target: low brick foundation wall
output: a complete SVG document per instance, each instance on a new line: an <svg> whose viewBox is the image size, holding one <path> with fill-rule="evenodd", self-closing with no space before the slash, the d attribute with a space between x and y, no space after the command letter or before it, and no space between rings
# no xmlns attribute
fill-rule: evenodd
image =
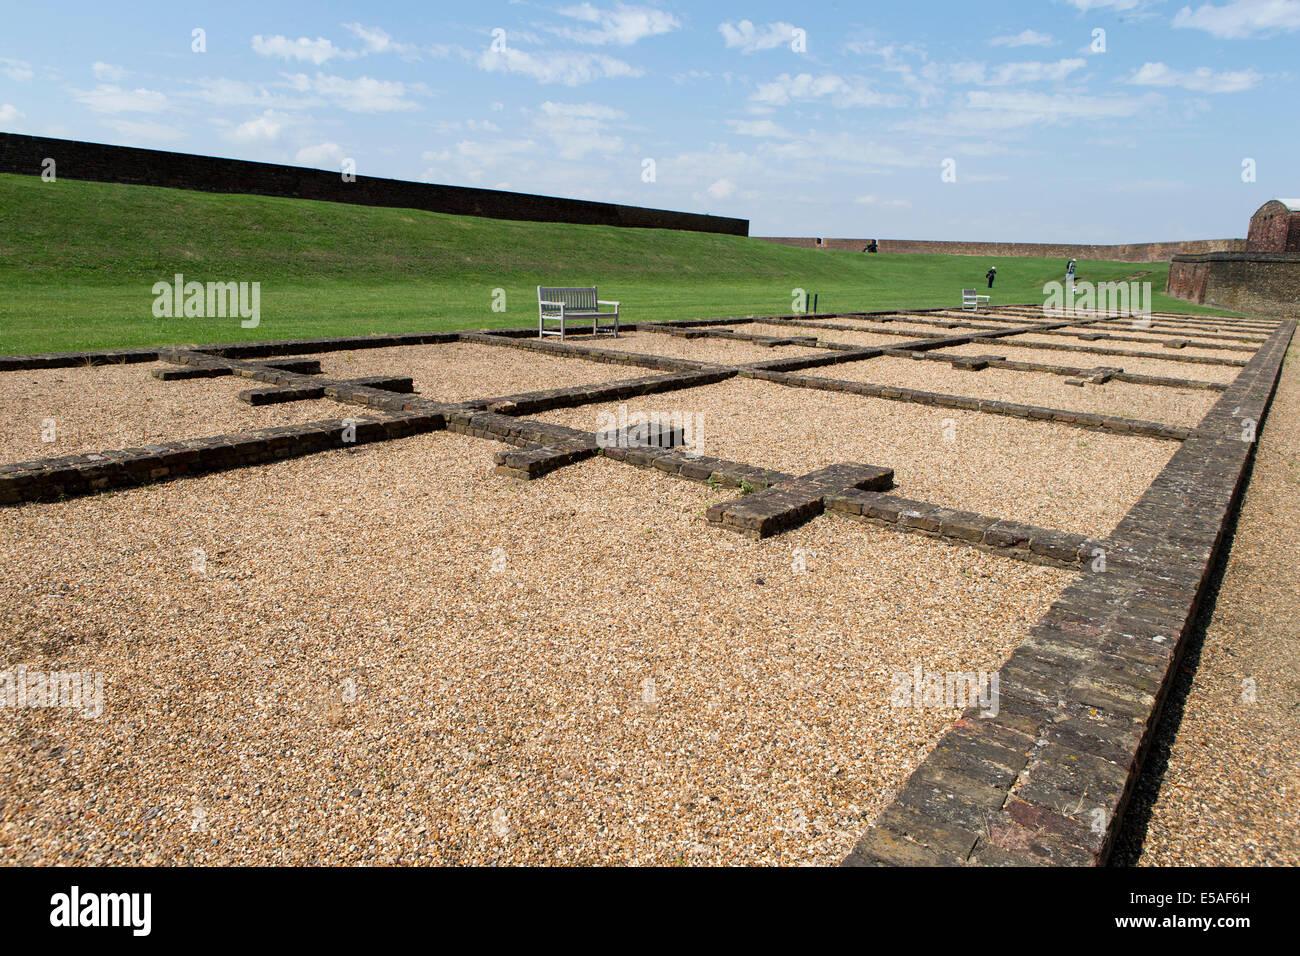
<svg viewBox="0 0 1300 956"><path fill-rule="evenodd" d="M312 454L334 448L343 448L441 429L444 424L442 415L398 412L375 417L360 417L350 420L334 419L294 426L280 426L243 433L152 444L133 448L0 465L0 504L14 504L27 501L47 501L238 468Z"/></svg>
<svg viewBox="0 0 1300 956"><path fill-rule="evenodd" d="M1229 520L1238 505L1255 446L1243 424L1264 421L1295 325L1287 322L1272 334L1101 547L1106 561L1087 565L999 670L999 707L990 715L971 707L922 762L843 863L847 865L1096 865L1106 863L1196 617Z"/></svg>
<svg viewBox="0 0 1300 956"><path fill-rule="evenodd" d="M826 500L827 509L850 519L977 547L983 550L1031 563L1051 565L1075 570L1080 569L1105 547L1103 542L1084 535L1049 529L867 490L845 492Z"/></svg>

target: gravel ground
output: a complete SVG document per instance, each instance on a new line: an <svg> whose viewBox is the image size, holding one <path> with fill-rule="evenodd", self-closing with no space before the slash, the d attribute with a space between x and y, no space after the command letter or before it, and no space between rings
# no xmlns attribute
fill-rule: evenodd
<svg viewBox="0 0 1300 956"><path fill-rule="evenodd" d="M835 329L813 329L803 328L796 332L792 329L775 326L756 326L752 326L753 334L776 335L806 334L816 336L818 341L859 346L874 346L897 347L910 340L907 336L894 335L885 333L871 332L846 331ZM737 327L736 331L744 331L744 327Z"/></svg>
<svg viewBox="0 0 1300 956"><path fill-rule="evenodd" d="M151 443L366 414L362 408L325 401L252 407L235 399L237 393L263 384L239 377L167 382L153 378L149 372L160 363L136 364L5 372L0 374L0 463L132 447ZM54 419L54 442L41 441L47 419Z"/></svg>
<svg viewBox="0 0 1300 956"><path fill-rule="evenodd" d="M750 334L782 337L795 336L810 336L825 341L842 341L841 336L849 338L860 335L865 338L878 339L885 344L896 343L906 341L904 337L885 334L871 335L855 332L844 332L833 329L821 329L805 326L796 326L765 323L754 323L727 327L732 330L744 334ZM865 342L862 344L876 344L875 340L869 343Z"/></svg>
<svg viewBox="0 0 1300 956"><path fill-rule="evenodd" d="M709 527L700 515L714 497L706 487L598 458L529 484L487 475L493 443L442 433L109 495L0 510L0 619L5 667L102 673L103 711L97 719L54 708L0 711L0 857L15 864L836 863L959 712L890 708L890 678L899 670L977 671L996 668L1072 575L827 517L763 543ZM194 549L206 551L206 568L195 571Z"/></svg>
<svg viewBox="0 0 1300 956"><path fill-rule="evenodd" d="M900 495L1072 532L1105 536L1138 498L1174 452L1177 443L1089 431L1062 425L800 388L747 379L733 379L718 384L662 394L627 404L628 413L682 413L698 431L705 454L800 475L839 461L894 467ZM617 414L618 403L548 412L537 417L594 432L601 412Z"/></svg>
<svg viewBox="0 0 1300 956"><path fill-rule="evenodd" d="M938 320L967 320L983 323L993 323L1013 327L1021 325L1053 321L1050 317L1044 316L1040 313L1012 315L1008 314L991 314L981 310L977 313L969 310L949 310L930 314L926 317Z"/></svg>
<svg viewBox="0 0 1300 956"><path fill-rule="evenodd" d="M1010 347L1019 341L1039 342L1051 345L1070 345L1088 347L1115 348L1137 351L1164 351L1163 346L1121 341L1104 341L1088 342L1068 337L1031 333L1024 333L1003 339ZM1252 353L1189 345L1181 349L1173 350L1176 354L1230 359L1236 361L1244 361L1249 359ZM1171 339L1179 336L1173 335Z"/></svg>
<svg viewBox="0 0 1300 956"><path fill-rule="evenodd" d="M320 359L323 375L335 379L387 374L412 377L417 393L434 401L453 402L545 389L599 383L636 377L646 373L634 367L559 357L503 346L478 345L469 342L324 353L308 357Z"/></svg>
<svg viewBox="0 0 1300 956"><path fill-rule="evenodd" d="M1087 384L1082 387L1067 385L1064 377L1051 374L989 368L979 371L963 371L935 361L880 357L830 367L809 369L804 373L812 376L863 382L1026 404L1120 416L1187 426L1197 425L1218 396L1217 392L1146 386L1112 381L1102 385Z"/></svg>
<svg viewBox="0 0 1300 956"><path fill-rule="evenodd" d="M602 335L599 339L585 338L572 338L572 344L605 349L613 349L667 357L723 364L744 364L819 353L819 349L800 346L765 347L749 342L713 338L685 339L662 333L623 333L618 339Z"/></svg>
<svg viewBox="0 0 1300 956"><path fill-rule="evenodd" d="M1156 866L1186 865L1219 866L1300 865L1300 635L1300 397L1300 349L1292 346L1270 414L1261 432L1258 454L1215 605L1202 615L1203 642L1193 641L1179 674L1116 850L1116 862ZM1254 700L1250 700L1248 681L1254 681Z"/></svg>
<svg viewBox="0 0 1300 956"><path fill-rule="evenodd" d="M1251 325L1235 325L1231 324L1213 325L1190 324L1153 318L1150 331L1172 335L1176 335L1185 332L1189 334L1205 333L1210 334L1220 334L1227 333L1265 340L1275 327L1262 327ZM1099 330L1133 329L1132 319L1125 319L1116 321L1098 324L1093 327Z"/></svg>
<svg viewBox="0 0 1300 956"><path fill-rule="evenodd" d="M1119 367L1130 373L1224 383L1231 383L1241 371L1241 367L1212 365L1058 350L1017 348L996 341L949 347L939 350L945 354L976 355L996 355L1012 361L1086 368L1105 366Z"/></svg>
<svg viewBox="0 0 1300 956"><path fill-rule="evenodd" d="M1243 340L1217 337L1224 334L1189 328L1177 330L1169 330L1145 328L1136 328L1131 325L1119 325L1110 327L1084 327L1077 330L1086 334L1094 332L1140 338L1146 341L1162 342L1173 339L1185 338L1197 342L1200 335L1199 343L1209 345L1228 345L1257 347L1268 335L1231 333L1235 336L1240 334ZM1060 331L1075 331L1072 329L1064 329Z"/></svg>
<svg viewBox="0 0 1300 956"><path fill-rule="evenodd" d="M922 323L910 322L898 319L885 323L860 319L833 319L832 324L852 325L867 331L878 331L884 329L891 329L918 333L918 335L938 335L955 334L958 330L949 330L939 325ZM827 335L836 330L827 330Z"/></svg>

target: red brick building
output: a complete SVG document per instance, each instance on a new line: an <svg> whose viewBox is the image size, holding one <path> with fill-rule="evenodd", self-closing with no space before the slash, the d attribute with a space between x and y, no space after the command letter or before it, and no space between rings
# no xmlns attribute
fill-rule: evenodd
<svg viewBox="0 0 1300 956"><path fill-rule="evenodd" d="M1247 252L1300 253L1300 199L1280 199L1267 202L1253 215L1250 221L1247 243Z"/></svg>
<svg viewBox="0 0 1300 956"><path fill-rule="evenodd" d="M1261 206L1251 218L1245 252L1217 252L1202 254L1179 254L1172 257L1166 290L1169 295L1189 301L1254 315L1300 317L1300 200L1272 200Z"/></svg>

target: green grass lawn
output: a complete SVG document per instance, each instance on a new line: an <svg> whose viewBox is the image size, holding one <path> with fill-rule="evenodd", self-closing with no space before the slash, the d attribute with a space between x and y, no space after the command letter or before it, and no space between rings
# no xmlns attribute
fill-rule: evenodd
<svg viewBox="0 0 1300 956"><path fill-rule="evenodd" d="M753 239L664 230L511 222L396 209L62 180L48 184L35 177L0 174L0 353L10 353L525 325L536 322L536 285L599 285L602 298L621 300L626 321L789 313L795 287L818 295L821 312L959 305L961 287L983 287L989 259L963 256L885 255L793 249ZM237 318L155 318L153 285L180 272L187 281L258 282L261 286L261 321L256 329L244 329ZM999 259L994 303L1042 302L1044 283L1061 280L1065 263L1057 259ZM1213 312L1163 295L1169 263L1084 262L1077 266L1080 281L1150 281L1156 311ZM495 289L505 289L505 312L492 310Z"/></svg>

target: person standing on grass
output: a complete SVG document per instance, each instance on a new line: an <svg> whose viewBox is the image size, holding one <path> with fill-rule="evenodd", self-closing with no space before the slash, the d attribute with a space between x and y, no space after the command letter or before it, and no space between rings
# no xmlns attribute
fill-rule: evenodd
<svg viewBox="0 0 1300 956"><path fill-rule="evenodd" d="M1066 277L1066 282L1067 286L1073 286L1075 278L1075 270L1076 260L1072 258L1067 262Z"/></svg>
<svg viewBox="0 0 1300 956"><path fill-rule="evenodd" d="M993 288L995 277L996 279L996 266L991 266L986 275L989 290Z"/></svg>

